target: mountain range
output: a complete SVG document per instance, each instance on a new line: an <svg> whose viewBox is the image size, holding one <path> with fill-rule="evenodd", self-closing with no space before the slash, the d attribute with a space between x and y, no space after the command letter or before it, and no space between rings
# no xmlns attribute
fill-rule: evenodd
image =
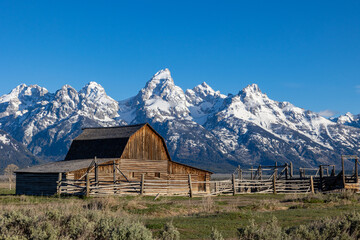
<svg viewBox="0 0 360 240"><path fill-rule="evenodd" d="M83 127L126 125L148 122L165 138L173 160L218 172L232 172L237 165L246 166L279 162L292 161L295 166L314 167L320 164L340 164L340 154L358 154L360 150L360 116L348 114L329 120L314 112L297 107L288 102L279 102L271 99L254 84L247 86L236 94L224 95L204 83L184 91L175 84L167 68L156 73L136 95L126 100L117 101L107 95L104 88L96 82L91 82L78 91L67 84L53 94L46 89L37 85L19 85L9 93L0 97L0 128L26 147L35 156L46 161L53 161L63 159L72 141L81 131Z"/></svg>

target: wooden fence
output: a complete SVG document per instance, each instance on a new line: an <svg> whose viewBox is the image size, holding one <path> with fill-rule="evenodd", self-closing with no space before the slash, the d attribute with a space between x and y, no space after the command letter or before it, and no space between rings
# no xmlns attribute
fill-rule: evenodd
<svg viewBox="0 0 360 240"><path fill-rule="evenodd" d="M231 194L258 193L314 193L314 181L312 177L309 179L287 179L289 180L281 179L275 179L277 178L262 180L243 180L237 179L218 181L211 181L211 194L217 195L218 194Z"/></svg>
<svg viewBox="0 0 360 240"><path fill-rule="evenodd" d="M141 181L118 181L114 183L113 181L95 181L87 178L83 180L63 180L59 179L57 183L58 187L57 192L58 194L81 195L91 196L94 195L148 195L152 196L161 195L178 195L182 196L205 195L210 194L210 181L192 181L190 174L187 180L181 180L145 179L142 174ZM200 183L203 187L205 184L205 190L196 188Z"/></svg>
<svg viewBox="0 0 360 240"><path fill-rule="evenodd" d="M314 192L314 181L312 177L309 179L277 179L274 176L272 179L260 180L237 179L233 178L229 180L217 181L192 181L190 174L187 180L179 180L145 179L143 175L140 181L115 182L109 181L95 181L87 178L84 180L62 180L58 181L58 194L84 195L88 196L101 195L148 195L152 196L161 195L170 195L189 196L191 197L201 195L235 194L254 193L309 193ZM200 184L205 185L205 189L200 190L195 187Z"/></svg>

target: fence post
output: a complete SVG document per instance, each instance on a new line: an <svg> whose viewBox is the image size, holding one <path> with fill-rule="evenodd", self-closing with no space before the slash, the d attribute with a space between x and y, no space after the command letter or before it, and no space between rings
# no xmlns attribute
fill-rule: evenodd
<svg viewBox="0 0 360 240"><path fill-rule="evenodd" d="M277 168L274 172L273 179L273 194L274 194L278 193L276 191L276 184L277 172Z"/></svg>
<svg viewBox="0 0 360 240"><path fill-rule="evenodd" d="M61 191L61 185L62 177L62 173L59 173L58 175L57 190L57 195L59 195L60 197Z"/></svg>
<svg viewBox="0 0 360 240"><path fill-rule="evenodd" d="M116 181L116 164L114 159L113 164L113 182L115 185Z"/></svg>
<svg viewBox="0 0 360 240"><path fill-rule="evenodd" d="M331 176L335 177L334 176L336 175L335 170L335 166L332 166Z"/></svg>
<svg viewBox="0 0 360 240"><path fill-rule="evenodd" d="M89 197L90 193L90 184L89 177L89 173L87 173L86 176L86 197Z"/></svg>
<svg viewBox="0 0 360 240"><path fill-rule="evenodd" d="M293 164L294 163L290 162L290 178L293 178Z"/></svg>
<svg viewBox="0 0 360 240"><path fill-rule="evenodd" d="M239 184L240 182L239 192L243 192L242 183L242 178L243 180L242 175L242 169L238 170L240 171Z"/></svg>
<svg viewBox="0 0 360 240"><path fill-rule="evenodd" d="M319 169L320 177L320 190L323 191L323 169L321 164Z"/></svg>
<svg viewBox="0 0 360 240"><path fill-rule="evenodd" d="M189 190L189 197L192 198L193 196L192 183L191 178L191 174L188 174L188 178Z"/></svg>
<svg viewBox="0 0 360 240"><path fill-rule="evenodd" d="M314 185L313 176L310 176L310 183L311 193L315 194L314 193Z"/></svg>
<svg viewBox="0 0 360 240"><path fill-rule="evenodd" d="M258 168L259 175L259 179L262 180L262 169L260 164Z"/></svg>
<svg viewBox="0 0 360 240"><path fill-rule="evenodd" d="M342 177L343 183L344 189L346 184L345 173L344 162L344 158L342 155L341 159L342 157Z"/></svg>
<svg viewBox="0 0 360 240"><path fill-rule="evenodd" d="M289 169L288 163L285 163L285 179L288 180L289 171L288 167Z"/></svg>
<svg viewBox="0 0 360 240"><path fill-rule="evenodd" d="M141 174L141 182L140 191L140 195L143 195L144 191L144 178L145 178L144 174Z"/></svg>
<svg viewBox="0 0 360 240"><path fill-rule="evenodd" d="M97 157L94 158L95 162L95 182L97 187L99 181L98 176L99 178L98 174L98 170Z"/></svg>
<svg viewBox="0 0 360 240"><path fill-rule="evenodd" d="M219 182L215 181L215 188L214 186L215 190L215 194L217 195L218 189L218 183Z"/></svg>
<svg viewBox="0 0 360 240"><path fill-rule="evenodd" d="M232 174L232 181L233 193L233 197L236 193L236 185L235 176L236 175Z"/></svg>
<svg viewBox="0 0 360 240"><path fill-rule="evenodd" d="M359 183L358 172L358 157L356 157L355 162L355 177L356 183Z"/></svg>
<svg viewBox="0 0 360 240"><path fill-rule="evenodd" d="M98 165L95 161L95 186L99 186L98 171ZM97 192L96 190L95 192Z"/></svg>

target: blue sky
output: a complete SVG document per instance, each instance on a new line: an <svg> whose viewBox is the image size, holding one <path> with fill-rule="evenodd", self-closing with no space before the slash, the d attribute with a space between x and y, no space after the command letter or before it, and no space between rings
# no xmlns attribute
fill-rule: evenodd
<svg viewBox="0 0 360 240"><path fill-rule="evenodd" d="M156 71L166 67L170 69L176 84L184 89L191 88L205 81L216 90L220 90L224 94L237 92L249 84L257 83L262 91L274 100L290 102L297 106L319 112L326 110L340 114L347 112L360 113L360 1L171 1L0 1L0 95L7 93L20 83L40 85L53 92L66 83L78 89L90 81L95 81L103 85L109 95L118 100L124 99L134 95L140 90Z"/></svg>

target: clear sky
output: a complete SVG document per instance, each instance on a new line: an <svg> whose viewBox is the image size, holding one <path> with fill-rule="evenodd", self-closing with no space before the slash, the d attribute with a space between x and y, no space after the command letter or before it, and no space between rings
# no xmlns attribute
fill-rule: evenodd
<svg viewBox="0 0 360 240"><path fill-rule="evenodd" d="M103 85L109 95L115 99L120 100L133 96L140 90L156 71L166 67L170 69L176 84L184 89L191 88L205 81L216 90L220 90L224 94L237 92L249 84L257 83L262 91L274 100L290 102L297 106L319 112L326 110L340 114L347 112L360 113L360 1L317 1L313 0L309 1L168 1L23 1L1 0L0 5L0 95L7 93L20 83L37 84L46 88L52 92L67 84L79 89L90 81L95 81Z"/></svg>

